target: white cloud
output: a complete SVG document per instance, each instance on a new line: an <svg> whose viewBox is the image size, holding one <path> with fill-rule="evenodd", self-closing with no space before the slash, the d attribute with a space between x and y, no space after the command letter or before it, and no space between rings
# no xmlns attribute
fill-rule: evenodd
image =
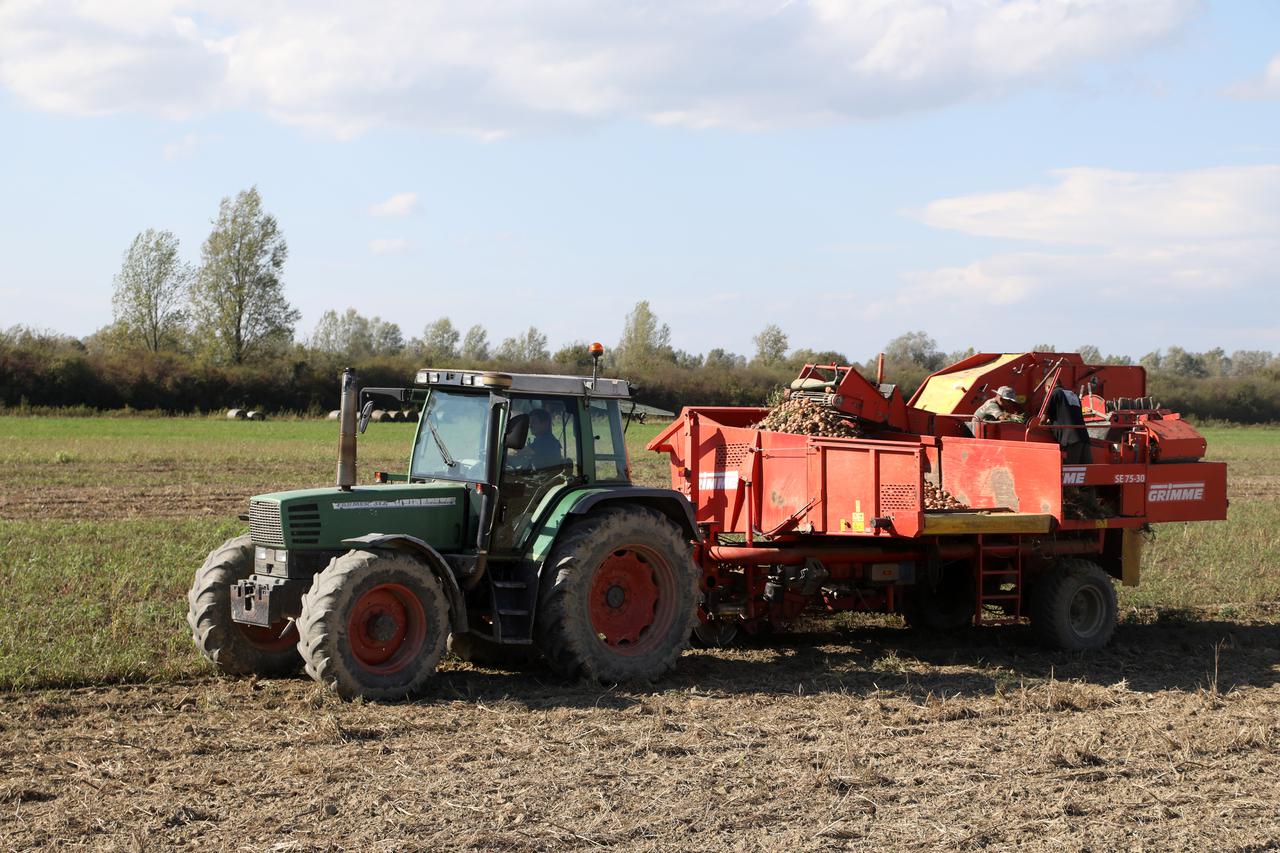
<svg viewBox="0 0 1280 853"><path fill-rule="evenodd" d="M375 239L370 242L369 247L372 253L378 255L386 255L399 254L408 250L411 244L408 240L401 238L385 238L381 239Z"/></svg>
<svg viewBox="0 0 1280 853"><path fill-rule="evenodd" d="M1280 53L1270 60L1261 77L1239 83L1228 89L1228 94L1237 97L1251 99L1280 98Z"/></svg>
<svg viewBox="0 0 1280 853"><path fill-rule="evenodd" d="M50 3L12 0L0 8L0 83L37 108L89 114L136 110L179 117L224 108L248 109L343 136L390 124L468 133L490 140L519 131L578 122L641 120L664 124L758 128L875 117L935 107L1068 76L1082 64L1134 54L1172 35L1199 8L1197 0L812 0L704 0L676 6L610 0L438 3L395 0L317 4L146 0L112 4L109 10L71 0Z"/></svg>
<svg viewBox="0 0 1280 853"><path fill-rule="evenodd" d="M1055 171L1055 184L936 200L914 215L929 225L978 236L1036 245L997 252L976 261L909 273L900 289L876 304L883 314L915 310L932 311L960 322L981 322L995 313L1050 324L1078 323L1084 336L1092 326L1126 322L1146 327L1162 318L1195 324L1199 310L1218 315L1269 299L1275 270L1280 267L1280 164L1162 173L1140 173L1078 168Z"/></svg>
<svg viewBox="0 0 1280 853"><path fill-rule="evenodd" d="M420 207L417 193L411 192L404 192L395 194L380 202L370 206L369 214L377 217L404 217L416 212Z"/></svg>
<svg viewBox="0 0 1280 853"><path fill-rule="evenodd" d="M173 162L193 154L199 147L202 141L199 135L194 133L187 133L180 139L167 144L163 148L163 156L166 161Z"/></svg>

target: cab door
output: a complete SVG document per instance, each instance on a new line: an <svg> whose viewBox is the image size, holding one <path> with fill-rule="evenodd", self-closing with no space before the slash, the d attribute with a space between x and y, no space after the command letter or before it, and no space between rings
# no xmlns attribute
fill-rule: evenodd
<svg viewBox="0 0 1280 853"><path fill-rule="evenodd" d="M563 491L580 485L585 481L580 422L580 402L577 398L512 395L507 420L508 425L517 417L529 418L529 427L525 445L519 449L504 448L501 467L499 516L495 524L492 548L496 551L520 551L533 530L537 519L546 506Z"/></svg>

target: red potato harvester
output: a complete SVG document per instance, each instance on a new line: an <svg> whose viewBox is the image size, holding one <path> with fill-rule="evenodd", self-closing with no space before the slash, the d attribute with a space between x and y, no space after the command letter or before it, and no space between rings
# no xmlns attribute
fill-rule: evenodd
<svg viewBox="0 0 1280 853"><path fill-rule="evenodd" d="M648 447L669 455L672 485L690 499L702 537L694 546L704 595L697 635L707 643L725 643L739 631L785 626L808 610L901 613L909 623L939 629L1029 620L1042 642L1078 651L1104 646L1115 628L1115 578L1129 587L1138 584L1143 532L1153 523L1226 519L1226 465L1202 461L1207 443L1195 429L1146 395L1145 371L1139 366L1087 365L1076 353L983 354L971 356L928 377L909 402L895 386L867 380L849 366L807 365L789 388L788 398L804 398L837 413L864 435L853 439L768 431L757 426L769 410L743 407L687 407ZM1014 388L1026 420L980 423L972 414L1002 386ZM941 488L965 509L932 509L925 498Z"/></svg>

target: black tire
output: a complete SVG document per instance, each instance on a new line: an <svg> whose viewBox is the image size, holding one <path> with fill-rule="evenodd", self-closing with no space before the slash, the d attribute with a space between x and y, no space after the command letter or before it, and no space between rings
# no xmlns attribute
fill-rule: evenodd
<svg viewBox="0 0 1280 853"><path fill-rule="evenodd" d="M188 596L187 622L199 653L226 674L237 675L253 674L270 675L288 674L297 670L301 662L296 645L297 635L292 623L285 621L268 629L240 625L231 619L230 587L253 574L253 545L250 535L243 535L229 540L209 554L201 568L196 572Z"/></svg>
<svg viewBox="0 0 1280 853"><path fill-rule="evenodd" d="M311 588L303 597L301 615L298 620L299 646L307 674L345 698L400 699L418 691L433 677L444 650L450 628L448 609L441 584L427 565L409 555L392 552L351 551L336 558L314 578Z"/></svg>
<svg viewBox="0 0 1280 853"><path fill-rule="evenodd" d="M554 670L567 677L583 677L603 682L648 681L667 673L687 646L697 618L700 573L691 559L691 546L678 528L662 515L640 506L604 508L569 526L553 550L544 569L535 639L540 652Z"/></svg>
<svg viewBox="0 0 1280 853"><path fill-rule="evenodd" d="M533 647L529 645L502 644L470 632L462 634L451 634L448 639L447 650L454 656L464 661L477 665L502 667L522 665L533 659Z"/></svg>
<svg viewBox="0 0 1280 853"><path fill-rule="evenodd" d="M1064 558L1038 579L1032 593L1030 615L1033 630L1040 642L1048 646L1071 651L1086 651L1100 649L1110 641L1116 625L1117 602L1115 589L1111 579L1095 562L1081 558Z"/></svg>
<svg viewBox="0 0 1280 853"><path fill-rule="evenodd" d="M923 577L904 597L902 615L908 626L942 632L955 631L972 626L976 605L972 565L961 563L944 568L944 572L938 583L931 588Z"/></svg>

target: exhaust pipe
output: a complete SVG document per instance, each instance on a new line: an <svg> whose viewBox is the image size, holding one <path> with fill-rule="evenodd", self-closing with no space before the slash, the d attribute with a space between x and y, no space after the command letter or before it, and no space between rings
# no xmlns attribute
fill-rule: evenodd
<svg viewBox="0 0 1280 853"><path fill-rule="evenodd" d="M349 367L344 369L341 378L340 407L340 435L337 465L336 486L343 491L350 491L357 481L356 463L357 459L356 446L357 439L356 432L358 405L357 380L355 370Z"/></svg>

